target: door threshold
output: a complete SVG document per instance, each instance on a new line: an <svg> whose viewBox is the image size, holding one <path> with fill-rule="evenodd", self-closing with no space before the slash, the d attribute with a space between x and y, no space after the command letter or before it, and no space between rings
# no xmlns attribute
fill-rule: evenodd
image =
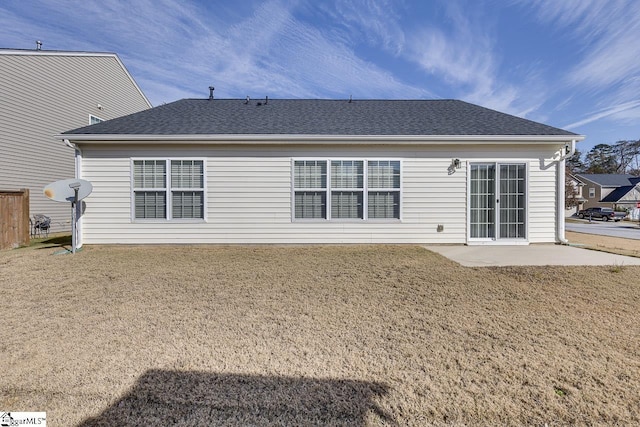
<svg viewBox="0 0 640 427"><path fill-rule="evenodd" d="M484 245L503 246L526 245L530 245L529 241L523 240L493 240L489 241L467 241L466 245L469 246Z"/></svg>

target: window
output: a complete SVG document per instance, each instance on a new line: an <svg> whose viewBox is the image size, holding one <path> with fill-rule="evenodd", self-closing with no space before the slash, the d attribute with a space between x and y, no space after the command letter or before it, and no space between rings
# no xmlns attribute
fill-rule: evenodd
<svg viewBox="0 0 640 427"><path fill-rule="evenodd" d="M295 218L320 219L326 218L326 200L327 176L326 161L303 161L294 161L294 180Z"/></svg>
<svg viewBox="0 0 640 427"><path fill-rule="evenodd" d="M591 198L595 198L595 189L594 187L590 187L589 189L589 193L588 197Z"/></svg>
<svg viewBox="0 0 640 427"><path fill-rule="evenodd" d="M383 219L400 219L400 161L368 161L368 218Z"/></svg>
<svg viewBox="0 0 640 427"><path fill-rule="evenodd" d="M294 188L292 200L295 219L400 219L400 160L294 160L293 165Z"/></svg>
<svg viewBox="0 0 640 427"><path fill-rule="evenodd" d="M166 162L154 160L138 160L134 162L134 188L135 210L135 218L153 219L158 218L166 218Z"/></svg>
<svg viewBox="0 0 640 427"><path fill-rule="evenodd" d="M204 162L200 160L133 160L133 189L134 219L204 219Z"/></svg>
<svg viewBox="0 0 640 427"><path fill-rule="evenodd" d="M363 219L364 210L363 208L364 194L363 190L364 184L364 176L363 161L339 160L331 162L331 218L336 219Z"/></svg>
<svg viewBox="0 0 640 427"><path fill-rule="evenodd" d="M105 120L95 116L91 115L90 116L90 125L96 124L105 121Z"/></svg>

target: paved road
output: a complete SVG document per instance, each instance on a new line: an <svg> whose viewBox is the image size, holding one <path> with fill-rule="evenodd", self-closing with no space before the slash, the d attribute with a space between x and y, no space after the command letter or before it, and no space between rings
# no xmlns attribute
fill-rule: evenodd
<svg viewBox="0 0 640 427"><path fill-rule="evenodd" d="M605 222L598 220L594 220L590 223L586 220L576 220L580 222L565 222L565 230L570 231L592 234L633 239L637 239L640 240L640 228L637 222L626 221L614 222L611 221Z"/></svg>

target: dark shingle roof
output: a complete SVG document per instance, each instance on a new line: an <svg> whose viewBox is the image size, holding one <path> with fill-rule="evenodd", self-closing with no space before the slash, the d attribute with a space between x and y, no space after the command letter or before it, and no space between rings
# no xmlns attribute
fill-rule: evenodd
<svg viewBox="0 0 640 427"><path fill-rule="evenodd" d="M185 99L101 123L65 132L68 135L245 135L350 135L454 136L506 135L525 136L573 136L577 134L458 100L355 100L351 102L343 100L271 99L265 104L265 99L247 101L240 99Z"/></svg>
<svg viewBox="0 0 640 427"><path fill-rule="evenodd" d="M576 176L579 178L584 178L597 184L603 187L614 187L627 186L631 184L631 179L636 178L632 175L628 174L577 174Z"/></svg>
<svg viewBox="0 0 640 427"><path fill-rule="evenodd" d="M633 177L627 180L632 184L628 185L621 186L615 189L600 201L603 202L609 202L613 203L617 202L622 198L628 193L635 188L638 183L640 183L640 177Z"/></svg>

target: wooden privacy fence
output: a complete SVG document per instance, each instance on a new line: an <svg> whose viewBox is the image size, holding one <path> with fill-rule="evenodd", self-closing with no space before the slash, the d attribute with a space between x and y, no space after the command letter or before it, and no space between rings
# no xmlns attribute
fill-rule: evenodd
<svg viewBox="0 0 640 427"><path fill-rule="evenodd" d="M4 191L0 190L0 250L28 245L30 236L29 211L29 189L23 189L18 191Z"/></svg>

